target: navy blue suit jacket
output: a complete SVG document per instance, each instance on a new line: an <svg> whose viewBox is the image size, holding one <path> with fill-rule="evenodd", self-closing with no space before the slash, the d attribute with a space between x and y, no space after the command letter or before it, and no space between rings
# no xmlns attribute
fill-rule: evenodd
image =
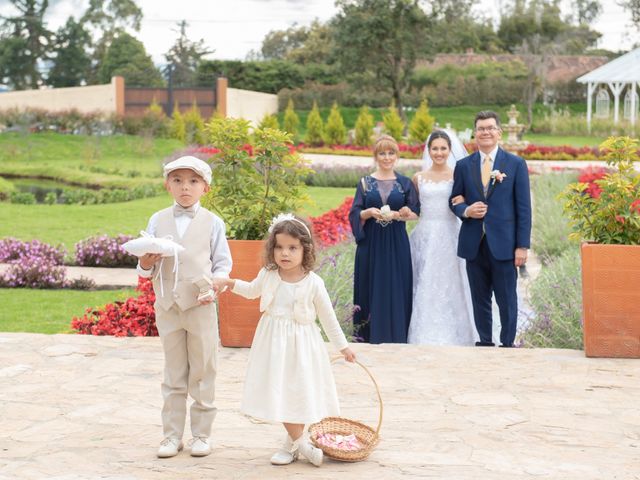
<svg viewBox="0 0 640 480"><path fill-rule="evenodd" d="M458 245L458 256L468 260L476 259L483 232L483 224L489 248L493 256L499 260L513 260L516 247L529 248L531 229L531 205L528 169L524 160L499 148L492 168L506 174L502 182L491 180L486 197L485 197L481 180L480 153L476 152L457 162L454 172L454 184L452 189L451 198L461 194L466 201L453 207L450 202L450 208L462 221ZM478 201L485 202L488 206L487 213L484 219L463 218L466 207Z"/></svg>

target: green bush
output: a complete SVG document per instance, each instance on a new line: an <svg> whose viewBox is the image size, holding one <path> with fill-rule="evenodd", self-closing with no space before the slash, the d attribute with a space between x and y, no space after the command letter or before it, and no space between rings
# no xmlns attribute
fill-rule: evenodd
<svg viewBox="0 0 640 480"><path fill-rule="evenodd" d="M400 116L396 107L395 101L392 101L386 113L383 115L384 129L386 133L394 138L398 142L402 141L403 136L404 124Z"/></svg>
<svg viewBox="0 0 640 480"><path fill-rule="evenodd" d="M34 194L30 192L21 192L15 191L10 193L10 202L14 204L23 204L28 205L36 203L36 198Z"/></svg>
<svg viewBox="0 0 640 480"><path fill-rule="evenodd" d="M371 138L373 133L374 121L373 117L369 111L369 107L365 105L360 109L358 117L355 124L355 136L354 143L358 146L371 146Z"/></svg>
<svg viewBox="0 0 640 480"><path fill-rule="evenodd" d="M169 137L170 121L159 104L158 104L154 98L148 109L146 109L144 114L141 119L142 122L140 134L153 137Z"/></svg>
<svg viewBox="0 0 640 480"><path fill-rule="evenodd" d="M258 125L258 128L264 129L265 128L279 129L280 127L277 116L275 115L269 114L265 114Z"/></svg>
<svg viewBox="0 0 640 480"><path fill-rule="evenodd" d="M322 119L319 112L317 104L314 101L313 107L307 118L305 143L312 146L322 145L323 141L323 135L324 127Z"/></svg>
<svg viewBox="0 0 640 480"><path fill-rule="evenodd" d="M184 143L186 142L186 126L185 122L184 117L180 111L178 104L176 103L173 109L171 124L170 129L170 136Z"/></svg>
<svg viewBox="0 0 640 480"><path fill-rule="evenodd" d="M550 112L545 113L542 121L535 122L531 130L536 133L546 133L554 135L575 135L603 137L614 136L623 136L640 137L640 125L632 125L627 121L621 120L618 124L614 124L612 119L601 119L592 117L590 131L588 127L585 113L574 113L567 107L557 110L553 108Z"/></svg>
<svg viewBox="0 0 640 480"><path fill-rule="evenodd" d="M571 183L577 181L577 173L554 173L545 175L539 175L532 178L531 187L533 199L534 219L532 231L532 249L543 264L548 264L567 250L575 247L567 240L570 232L568 221L563 214L562 204L558 201L557 196Z"/></svg>
<svg viewBox="0 0 640 480"><path fill-rule="evenodd" d="M205 131L205 125L196 103L194 102L191 108L184 114L185 130L185 143L190 144L205 145L207 142Z"/></svg>
<svg viewBox="0 0 640 480"><path fill-rule="evenodd" d="M581 273L579 249L574 246L541 270L531 286L530 293L530 300L534 313L534 317L521 336L522 343L528 347L581 349L583 345L582 320Z"/></svg>
<svg viewBox="0 0 640 480"><path fill-rule="evenodd" d="M52 191L46 194L44 198L44 203L50 205L56 204L58 199L58 197L56 193Z"/></svg>
<svg viewBox="0 0 640 480"><path fill-rule="evenodd" d="M15 191L15 186L9 181L1 177L0 178L0 201L2 201L6 200L10 197L11 193Z"/></svg>
<svg viewBox="0 0 640 480"><path fill-rule="evenodd" d="M433 129L435 119L430 115L427 100L424 98L409 125L409 137L412 144L423 144Z"/></svg>
<svg viewBox="0 0 640 480"><path fill-rule="evenodd" d="M291 135L295 142L296 137L298 133L298 129L300 122L300 120L294 109L294 103L292 99L289 99L287 107L284 113L283 126L283 130Z"/></svg>
<svg viewBox="0 0 640 480"><path fill-rule="evenodd" d="M331 145L342 145L346 143L346 139L347 131L337 103L334 103L331 110L324 129L324 139L326 144Z"/></svg>

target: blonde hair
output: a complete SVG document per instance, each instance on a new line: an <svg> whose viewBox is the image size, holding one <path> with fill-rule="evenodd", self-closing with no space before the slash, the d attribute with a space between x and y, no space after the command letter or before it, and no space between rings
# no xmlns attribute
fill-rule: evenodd
<svg viewBox="0 0 640 480"><path fill-rule="evenodd" d="M378 137L373 147L374 160L381 151L392 150L397 154L399 151L398 143L396 141L392 136L388 135L383 135Z"/></svg>

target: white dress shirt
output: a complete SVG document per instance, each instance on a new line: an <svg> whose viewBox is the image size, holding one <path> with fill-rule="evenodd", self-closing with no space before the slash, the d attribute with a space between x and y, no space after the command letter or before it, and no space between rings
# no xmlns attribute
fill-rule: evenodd
<svg viewBox="0 0 640 480"><path fill-rule="evenodd" d="M228 278L232 267L232 263L231 254L225 236L225 226L223 221L217 216L213 216L213 220L214 224L212 229L211 244L212 278ZM182 238L191 222L192 218L187 215L180 215L175 217L176 229L180 238ZM150 219L146 231L155 237L157 231L158 215L161 212L155 212ZM153 273L153 268L146 270L142 268L138 262L136 269L139 276L147 278L151 277ZM200 201L193 205L196 214L200 206ZM174 202L174 206L178 203Z"/></svg>

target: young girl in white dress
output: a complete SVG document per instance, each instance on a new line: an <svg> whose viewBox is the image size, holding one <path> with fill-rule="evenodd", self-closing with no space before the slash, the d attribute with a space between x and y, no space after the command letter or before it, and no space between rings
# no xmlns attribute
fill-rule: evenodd
<svg viewBox="0 0 640 480"><path fill-rule="evenodd" d="M272 456L271 464L284 465L294 462L300 453L314 465L321 466L323 451L313 446L304 432L305 425L316 422L327 416L339 415L338 398L327 350L316 322L317 316L331 342L344 356L345 360L353 362L356 356L349 347L335 315L330 298L321 278L312 271L316 256L313 237L307 222L290 214L282 214L272 220L265 250L265 266L251 283L235 279L228 279L225 284L235 293L247 298L261 297L260 309L263 313L256 330L250 353L241 409L243 413L260 420L283 423L288 434L283 447Z"/></svg>

